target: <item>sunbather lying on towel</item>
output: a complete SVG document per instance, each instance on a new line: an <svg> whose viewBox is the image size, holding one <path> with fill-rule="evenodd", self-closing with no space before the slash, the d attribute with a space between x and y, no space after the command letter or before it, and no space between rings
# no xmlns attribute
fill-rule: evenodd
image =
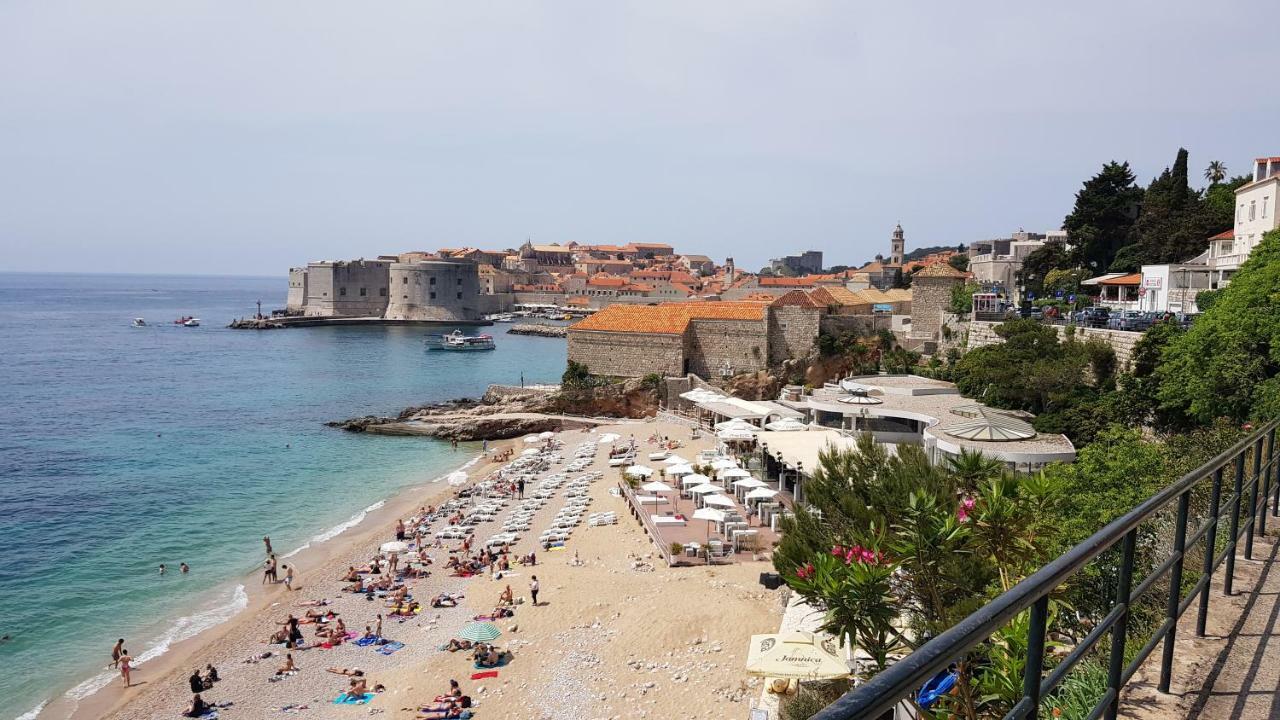
<svg viewBox="0 0 1280 720"><path fill-rule="evenodd" d="M326 669L327 672L348 676L357 676L355 677L363 676L364 672L358 668L345 668L331 667Z"/></svg>
<svg viewBox="0 0 1280 720"><path fill-rule="evenodd" d="M432 598L430 604L432 608L455 607L458 605L458 598L448 593L442 593Z"/></svg>
<svg viewBox="0 0 1280 720"><path fill-rule="evenodd" d="M450 640L447 644L441 647L442 650L446 650L450 652L455 652L461 650L471 650L475 645L469 640L462 640L455 638Z"/></svg>

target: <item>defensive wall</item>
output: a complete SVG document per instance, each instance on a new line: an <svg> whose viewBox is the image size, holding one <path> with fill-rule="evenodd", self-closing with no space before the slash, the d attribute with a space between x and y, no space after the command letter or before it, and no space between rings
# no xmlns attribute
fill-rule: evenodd
<svg viewBox="0 0 1280 720"><path fill-rule="evenodd" d="M1068 327L1074 327L1075 337L1082 340L1097 338L1111 346L1114 350L1119 368L1127 368L1131 360L1134 346L1142 338L1142 333L1136 332L1062 325L1053 325L1061 338L1066 338ZM973 321L966 323L958 323L954 329L956 339L964 338L966 349L998 343L1003 341L994 329L1002 323L982 321Z"/></svg>

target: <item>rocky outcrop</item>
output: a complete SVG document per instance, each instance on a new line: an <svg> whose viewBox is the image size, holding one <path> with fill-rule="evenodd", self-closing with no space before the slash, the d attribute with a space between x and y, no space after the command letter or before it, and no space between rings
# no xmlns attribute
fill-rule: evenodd
<svg viewBox="0 0 1280 720"><path fill-rule="evenodd" d="M610 418L640 418L653 414L657 408L657 390L638 380L567 390L552 388L517 388L509 386L492 386L480 400L465 398L442 403L407 408L396 416L364 416L326 423L331 427L353 432L395 435L418 435L463 441L507 439L533 433L602 424Z"/></svg>

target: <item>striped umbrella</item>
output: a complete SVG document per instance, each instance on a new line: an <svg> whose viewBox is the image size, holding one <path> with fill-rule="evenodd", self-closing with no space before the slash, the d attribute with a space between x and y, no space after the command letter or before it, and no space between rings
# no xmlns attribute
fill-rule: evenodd
<svg viewBox="0 0 1280 720"><path fill-rule="evenodd" d="M459 634L460 639L470 640L474 642L490 642L497 638L501 635L501 631L493 623L485 622L473 622L466 625Z"/></svg>

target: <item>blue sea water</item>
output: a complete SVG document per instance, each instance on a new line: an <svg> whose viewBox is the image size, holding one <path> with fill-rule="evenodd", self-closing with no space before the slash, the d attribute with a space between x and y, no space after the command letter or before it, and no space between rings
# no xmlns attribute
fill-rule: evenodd
<svg viewBox="0 0 1280 720"><path fill-rule="evenodd" d="M283 304L286 278L253 278L19 274L0 273L0 586L0 659L0 717L18 717L57 695L92 691L117 637L125 637L132 655L145 657L228 617L245 601L236 581L259 563L265 533L280 554L341 530L399 489L440 477L474 455L474 446L455 451L440 441L344 433L322 424L355 415L393 413L410 405L481 393L489 382L555 382L566 363L563 340L506 335L495 327L498 350L490 353L426 353L421 328L310 328L257 332L224 329L232 318ZM202 318L200 328L175 327L170 321L184 314ZM152 327L130 328L133 317L145 317ZM177 572L181 561L192 566L190 575ZM161 578L156 568L161 562L171 570Z"/></svg>

